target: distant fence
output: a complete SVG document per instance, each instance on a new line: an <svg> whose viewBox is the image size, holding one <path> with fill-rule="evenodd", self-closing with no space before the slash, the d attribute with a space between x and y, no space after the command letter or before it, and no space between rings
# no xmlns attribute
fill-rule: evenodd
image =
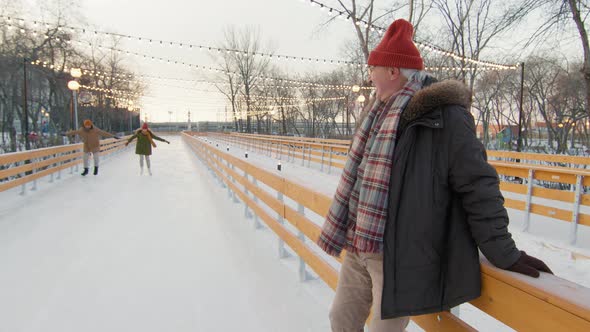
<svg viewBox="0 0 590 332"><path fill-rule="evenodd" d="M540 166L553 166L580 169L587 169L590 164L590 157L564 155L518 152L509 151L487 150L488 159L493 160L516 163L536 164Z"/></svg>
<svg viewBox="0 0 590 332"><path fill-rule="evenodd" d="M228 190L229 196L236 200L240 199L244 202L246 216L249 209L271 229L278 236L280 256L286 243L299 257L300 263L299 273L302 280L306 278L306 266L310 267L332 290L337 286L338 271L318 254L315 243L320 233L320 228L306 216L306 210L322 216L327 214L332 198L304 187L277 174L254 166L215 147L212 142L208 143L201 137L195 137L185 133L183 138ZM551 275L543 275L539 280L498 269L482 257L482 296L470 303L482 311L518 331L590 331L590 289ZM476 331L478 327L473 327L449 312L411 317L425 331ZM296 234L287 228L286 221L296 229ZM287 203L287 198L297 204L296 208Z"/></svg>
<svg viewBox="0 0 590 332"><path fill-rule="evenodd" d="M53 182L55 175L59 180L61 177L61 171L70 168L73 173L73 167L82 163L83 149L83 143L62 146L38 149L20 152L4 154L0 154L0 192L19 186L23 187L22 188L21 194L25 194L27 189L26 184L33 181L32 191L37 189L37 179L47 176L51 176L49 182ZM118 140L113 138L100 141L101 156L113 154L124 148L126 139L122 138Z"/></svg>
<svg viewBox="0 0 590 332"><path fill-rule="evenodd" d="M521 197L505 198L505 207L524 212L524 231L528 231L532 214L543 216L570 223L569 243L575 244L577 240L578 225L590 226L590 214L580 211L580 207L590 207L590 170L585 169L590 163L590 158L586 157L551 155L502 151L487 151L492 166L494 166L501 180L500 187L502 191L520 195ZM333 167L342 169L346 160L349 144L349 140L337 140L246 134L229 134L209 133L209 137L247 149L264 153L271 157L291 161L300 160L302 165L313 163L317 163L322 171L330 172ZM566 210L550 204L535 202L532 199L546 199L571 204Z"/></svg>

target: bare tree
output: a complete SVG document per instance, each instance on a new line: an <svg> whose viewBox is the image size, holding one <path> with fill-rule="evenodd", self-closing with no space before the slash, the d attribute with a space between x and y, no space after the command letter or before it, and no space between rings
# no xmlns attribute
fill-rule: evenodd
<svg viewBox="0 0 590 332"><path fill-rule="evenodd" d="M43 15L48 17L48 25L35 26L27 25L25 21L16 19L11 21L5 20L0 23L0 59L0 112L2 116L2 133L8 131L11 143L10 150L15 151L17 141L15 123L20 120L21 139L27 136L26 128L35 132L45 130L49 127L54 134L62 132L72 127L71 112L71 92L67 88L67 82L71 79L68 68L84 65L86 69L98 69L112 74L110 82L107 77L100 78L83 76L80 83L88 85L96 79L96 87L116 90L122 94L132 93L137 94L142 92L144 87L127 75L127 81L113 79L120 74L129 72L125 70L118 54L111 53L104 64L96 60L93 66L88 66L94 60L71 43L77 36L68 29L63 29L62 22L72 22L68 17L76 7L69 6L70 1L59 1L48 5L50 10L43 11ZM111 112L104 112L104 119L109 127L115 119L121 119L127 114L127 104L123 110L120 106ZM55 141L42 144L58 144L57 139L54 135ZM23 86L27 82L26 95ZM2 135L4 146L6 136ZM24 70L26 66L26 78Z"/></svg>
<svg viewBox="0 0 590 332"><path fill-rule="evenodd" d="M537 0L537 4L542 12L545 16L545 20L533 35L527 44L540 43L550 35L556 32L563 32L573 25L578 33L583 52L583 64L581 71L583 74L585 86L585 108L587 113L590 114L590 47L588 35L588 30L585 24L587 19L590 14L590 1L586 0Z"/></svg>
<svg viewBox="0 0 590 332"><path fill-rule="evenodd" d="M347 5L343 1L338 0L340 8L348 19L352 22L360 48L364 57L364 63L368 60L370 51L380 39L380 34L375 30L374 26L382 26L387 27L391 22L394 17L406 16L399 14L407 11L408 15L408 20L413 23L416 31L431 8L431 0L407 1L395 1L389 4L385 5L383 9L378 8L376 1L372 0L365 1L353 0ZM331 22L336 18L332 18L326 24Z"/></svg>
<svg viewBox="0 0 590 332"><path fill-rule="evenodd" d="M534 8L535 0L520 0L500 5L492 0L433 0L434 8L442 15L447 30L443 32L449 39L450 49L457 55L477 60L485 49L495 40L503 36L504 32L520 23ZM460 78L473 89L478 70L469 70L469 62L449 59L449 66L459 66L463 68Z"/></svg>
<svg viewBox="0 0 590 332"><path fill-rule="evenodd" d="M553 140L556 140L558 144L557 149L558 153L564 151L563 145L560 143L559 136L562 131L558 125L564 120L564 110L557 106L554 98L558 93L558 82L563 71L558 61L554 59L547 59L539 57L527 58L527 71L525 77L525 88L530 97L531 102L535 105L535 109L546 124L549 145L551 148Z"/></svg>
<svg viewBox="0 0 590 332"><path fill-rule="evenodd" d="M224 53L221 58L222 60L221 67L223 71L220 75L220 83L216 83L215 86L228 100L231 106L232 117L235 127L238 132L242 132L243 128L242 127L241 120L238 116L237 100L238 94L242 86L241 84L240 77L232 72L234 68L233 59L228 53Z"/></svg>
<svg viewBox="0 0 590 332"><path fill-rule="evenodd" d="M238 77L241 87L241 92L245 98L246 110L246 132L252 132L251 123L251 105L250 96L255 89L256 85L261 81L260 77L265 71L268 65L269 61L268 57L258 58L253 54L263 52L260 40L260 36L258 32L249 28L237 32L234 27L228 27L225 32L225 42L224 47L233 51L228 54Z"/></svg>
<svg viewBox="0 0 590 332"><path fill-rule="evenodd" d="M276 110L276 114L270 115L280 122L279 130L280 134L285 135L289 132L289 127L292 121L288 121L293 117L292 110L292 105L297 97L297 91L293 86L284 83L287 77L285 73L281 72L278 67L270 67L267 74L275 78L282 79L282 81L276 81L267 85L262 84L258 86L261 95L267 96L272 100Z"/></svg>

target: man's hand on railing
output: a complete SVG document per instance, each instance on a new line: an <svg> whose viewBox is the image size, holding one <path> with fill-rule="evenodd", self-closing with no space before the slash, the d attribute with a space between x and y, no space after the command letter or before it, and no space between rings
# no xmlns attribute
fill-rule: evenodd
<svg viewBox="0 0 590 332"><path fill-rule="evenodd" d="M507 268L507 270L530 276L531 277L538 278L540 275L539 271L548 273L553 274L553 273L546 264L542 261L534 257L527 255L525 251L521 251L521 255L519 259L511 266Z"/></svg>

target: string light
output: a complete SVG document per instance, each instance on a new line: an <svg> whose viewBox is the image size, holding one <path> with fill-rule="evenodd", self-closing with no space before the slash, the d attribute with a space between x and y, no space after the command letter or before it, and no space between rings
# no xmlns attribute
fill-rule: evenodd
<svg viewBox="0 0 590 332"><path fill-rule="evenodd" d="M194 69L218 73L227 74L237 77L241 75L237 72L200 65L197 64L187 63L183 61L151 56L135 52L128 52L132 55L140 58L149 59L155 61L165 62L177 65L182 65ZM320 87L349 89L352 87L348 85L337 85L321 84L313 82L271 77L263 75L251 76L253 77L262 80L287 83L288 84L298 85L304 87ZM128 51L116 48L101 46L103 45L97 45L101 48L120 53L127 53ZM82 45L87 45L84 43L79 43Z"/></svg>
<svg viewBox="0 0 590 332"><path fill-rule="evenodd" d="M86 69L82 68L82 72L84 76L88 76L102 78L111 78L114 80L118 81L137 82L131 78L134 74L114 74L103 71ZM137 75L136 78L146 78L160 80L171 80L183 82L189 82L216 85L229 85L229 83L215 81L199 80L191 79L171 78L159 76L147 75ZM351 86L345 85L329 85L315 84L317 85L313 88L331 90L350 90ZM185 86L176 86L157 83L151 83L175 88L181 88L193 91L206 92L219 92L217 91L195 89ZM45 68L49 68L53 66L46 62L42 62L41 60L37 60L30 63L32 64L41 66ZM284 88L285 86L266 85L265 84L260 87L267 88ZM303 87L304 85L296 83L291 83L294 85L287 86L291 88L296 87ZM66 65L63 69L63 73L69 73L71 68ZM369 90L374 89L371 87L362 87L360 88ZM300 98L293 98L298 100ZM252 94L251 97L255 97Z"/></svg>
<svg viewBox="0 0 590 332"><path fill-rule="evenodd" d="M318 88L329 90L350 90L352 86L346 85L328 85L292 80L280 79L283 83L292 84L287 87L295 87ZM113 74L103 71L98 70L82 69L83 75L103 78L107 77L119 80L133 81L129 78L134 76L131 74ZM175 80L189 82L196 82L212 84L220 84L224 85L228 83L206 81L202 80L192 80L173 78L167 78L158 76L140 75L136 77L147 78L154 78L162 80ZM46 62L42 62L38 60L31 63L35 65L41 65L47 68L54 67L51 65ZM213 92L217 91L191 89L187 87L170 86L176 88L184 88L192 91ZM264 84L266 85L261 85L262 87L279 88L283 88L287 86L273 86ZM71 68L64 66L63 72L68 73ZM319 98L314 101L319 101L336 100L334 99L323 99ZM372 90L374 87L360 87L364 90ZM109 91L109 89L104 89L96 91ZM342 99L345 97L339 97L336 99ZM95 88L99 90L103 88ZM268 78L267 79L272 80L272 78Z"/></svg>
<svg viewBox="0 0 590 332"><path fill-rule="evenodd" d="M287 55L279 55L261 52L255 52L204 45L193 44L184 42L169 41L143 37L107 32L96 30L87 30L83 28L64 25L57 26L59 32L64 28L68 28L73 33L77 32L98 34L123 38L130 40L136 40L140 43L146 40L149 40L149 44L156 43L163 47L167 46L172 47L184 48L188 47L189 51L197 47L200 50L205 50L219 52L225 52L229 54L233 53L238 56L254 56L271 59L305 62L311 62L316 64L337 65L342 65L362 67L366 66L366 64L357 62L320 58L306 57ZM0 15L0 18L11 19L8 16ZM19 18L14 19L19 20L24 24L26 20ZM48 23L45 23L48 28Z"/></svg>
<svg viewBox="0 0 590 332"><path fill-rule="evenodd" d="M209 67L195 65L181 61L161 58L113 48L105 47L101 45L97 45L99 49L110 50L121 54L132 55L145 59L149 59L162 62L166 61L169 64L184 65L196 69L213 71L219 73L223 73L238 76L240 75L236 72L225 71ZM348 90L353 86L347 85L328 85L302 81L290 80L279 78L266 77L262 75L256 77L264 80L268 80L285 84L289 84L293 87L303 87L323 89L342 90ZM97 72L87 70L84 74L108 78L115 80L131 80L132 74L118 74L110 75L109 73L97 71ZM426 70L430 70L463 71L475 68L453 67L427 67ZM362 89L372 90L372 87L363 87ZM209 49L223 50L217 48L207 47ZM203 49L203 45L199 45L199 49ZM485 70L488 68L479 68L479 70ZM86 43L78 42L82 45L86 45ZM92 47L92 42L87 44ZM55 40L60 40L57 36ZM215 83L219 85L223 83Z"/></svg>
<svg viewBox="0 0 590 332"><path fill-rule="evenodd" d="M420 48L427 50L440 55L454 58L456 60L476 65L487 67L491 67L498 70L511 70L519 68L519 64L514 65L512 64L503 64L487 61L482 61L456 54L450 51L447 51L440 47L426 43L426 42L415 41L416 45ZM362 24L366 28L370 27L372 30L376 30L381 35L388 29L372 24L352 16L346 12L333 8L315 0L309 0L312 6L317 5L321 8L329 9L330 11L347 20L352 20L357 26Z"/></svg>
<svg viewBox="0 0 590 332"><path fill-rule="evenodd" d="M272 105L252 105L251 108L258 109L270 109L284 107L297 107L310 105L315 103L315 101L307 101L303 102L294 104Z"/></svg>
<svg viewBox="0 0 590 332"><path fill-rule="evenodd" d="M80 85L80 88L86 89L88 90L102 92L109 93L115 95L122 95L138 97L142 95L143 94L137 93L133 93L125 91L113 89L104 88L87 86L85 85Z"/></svg>
<svg viewBox="0 0 590 332"><path fill-rule="evenodd" d="M115 80L128 81L132 81L133 74L113 73L109 73L105 71L93 70L81 68L82 72L84 76L89 76L103 78L112 78ZM45 68L49 68L53 69L54 65L48 63L40 60L37 60L30 63L33 65L41 66ZM73 67L69 67L66 64L63 68L63 73L69 73Z"/></svg>
<svg viewBox="0 0 590 332"><path fill-rule="evenodd" d="M257 101L264 101L268 100L277 101L293 101L300 100L303 98L289 97L281 97L275 98L277 97L262 96L250 95L248 100L252 101L256 102ZM318 102L333 101L337 101L346 99L346 97L332 97L330 98L315 98L303 99L308 102ZM248 98L242 97L238 99L241 100L247 100L247 99Z"/></svg>

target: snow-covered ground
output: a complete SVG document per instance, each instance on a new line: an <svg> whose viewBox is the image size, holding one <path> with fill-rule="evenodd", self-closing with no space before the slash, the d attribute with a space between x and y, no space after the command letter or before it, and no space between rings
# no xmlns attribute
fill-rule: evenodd
<svg viewBox="0 0 590 332"><path fill-rule="evenodd" d="M63 178L51 184L45 178L38 182L38 190L19 197L20 187L0 194L0 332L77 331L323 331L330 330L327 315L332 293L320 280L302 283L298 280L296 258L278 260L276 244L270 231L256 231L243 216L243 207L228 200L227 195L177 135L168 138L173 144L158 144L152 159L154 176L140 176L137 156L129 149L103 163L98 176L63 173Z"/></svg>

